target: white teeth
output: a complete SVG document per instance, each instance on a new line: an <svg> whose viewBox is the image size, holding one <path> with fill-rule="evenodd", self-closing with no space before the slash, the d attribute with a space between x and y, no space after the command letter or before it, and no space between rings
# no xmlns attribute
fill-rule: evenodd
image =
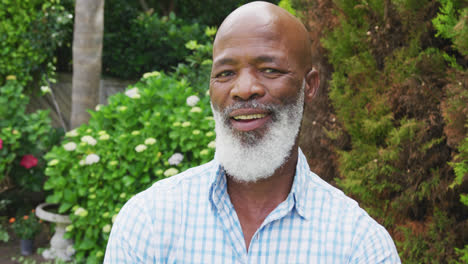
<svg viewBox="0 0 468 264"><path fill-rule="evenodd" d="M242 120L257 119L262 118L266 116L266 114L253 114L251 115L241 115L233 117L236 120Z"/></svg>

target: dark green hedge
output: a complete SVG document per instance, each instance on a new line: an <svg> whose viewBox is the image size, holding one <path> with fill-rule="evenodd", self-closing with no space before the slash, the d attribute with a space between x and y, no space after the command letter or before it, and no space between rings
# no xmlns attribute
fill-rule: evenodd
<svg viewBox="0 0 468 264"><path fill-rule="evenodd" d="M406 0L392 1L324 0L319 3L309 0L295 0L294 2L312 27L312 35L322 32L321 46L315 41L315 49L325 48L326 52L316 57L325 56L330 65L331 77L328 89L328 95L331 105L327 110L336 118L336 126L325 126L330 143L327 147L334 151L338 171L334 179L337 185L349 195L357 199L364 208L390 231L396 242L403 263L453 263L468 259L468 250L458 250L465 247L468 235L468 210L467 204L468 180L467 140L468 130L468 59L466 54L468 27L468 3L461 0Z"/></svg>

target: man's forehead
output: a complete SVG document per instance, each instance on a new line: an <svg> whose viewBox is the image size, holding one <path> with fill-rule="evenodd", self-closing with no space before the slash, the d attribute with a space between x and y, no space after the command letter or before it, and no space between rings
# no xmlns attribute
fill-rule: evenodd
<svg viewBox="0 0 468 264"><path fill-rule="evenodd" d="M237 28L233 28L221 36L218 37L214 43L213 50L214 54L226 49L241 47L270 47L274 48L278 46L282 42L284 37L273 27L253 27Z"/></svg>
<svg viewBox="0 0 468 264"><path fill-rule="evenodd" d="M223 23L216 36L214 44L215 48L220 41L227 42L231 42L242 41L242 39L260 37L266 41L278 39L281 34L281 28L276 18L275 17L261 16L255 16L252 14L248 13L241 16L237 16L228 20Z"/></svg>
<svg viewBox="0 0 468 264"><path fill-rule="evenodd" d="M310 57L310 43L308 39L308 34L302 23L284 9L269 3L263 2L254 2L243 6L237 9L227 17L220 27L216 36L213 47L213 60L215 61L217 57L228 49L245 48L261 50L262 47L266 49L272 48L280 50L288 55L293 55L298 60L303 61L308 66Z"/></svg>

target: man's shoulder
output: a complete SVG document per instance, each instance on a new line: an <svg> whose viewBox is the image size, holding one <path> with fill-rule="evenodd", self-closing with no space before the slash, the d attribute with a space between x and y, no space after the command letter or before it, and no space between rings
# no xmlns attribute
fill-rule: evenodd
<svg viewBox="0 0 468 264"><path fill-rule="evenodd" d="M329 217L345 217L350 220L361 221L365 219L370 222L374 221L365 210L360 207L358 202L344 194L341 190L333 186L322 179L313 172L309 172L306 187L306 199L307 209L313 211L318 209L324 213L329 213Z"/></svg>
<svg viewBox="0 0 468 264"><path fill-rule="evenodd" d="M306 186L307 186L307 194L310 195L323 197L324 199L333 200L342 203L347 206L353 207L358 206L357 202L344 194L343 191L334 186L320 178L320 177L311 171L310 170L306 177L308 178Z"/></svg>
<svg viewBox="0 0 468 264"><path fill-rule="evenodd" d="M214 161L212 161L202 165L188 169L176 175L158 181L145 190L135 195L133 199L148 206L158 202L167 202L174 199L179 200L188 193L192 193L195 191L209 188L210 182L212 179L212 174L216 172L216 165Z"/></svg>
<svg viewBox="0 0 468 264"><path fill-rule="evenodd" d="M163 217L160 215L158 216L153 213L156 211L161 212L161 210L171 209L171 211L178 212L187 203L189 198L193 201L199 197L203 196L204 191L209 188L211 175L215 169L214 161L195 167L189 169L176 175L158 181L144 191L138 193L125 203L120 214L122 218L128 215L145 215L153 217Z"/></svg>
<svg viewBox="0 0 468 264"><path fill-rule="evenodd" d="M299 149L299 154L298 163L296 167L296 177L294 189L301 195L301 199L306 210L315 210L324 206L333 206L329 209L340 212L344 210L344 212L363 212L356 201L347 196L339 189L324 180L312 171L309 166L306 158L301 149Z"/></svg>
<svg viewBox="0 0 468 264"><path fill-rule="evenodd" d="M348 236L356 245L378 239L387 242L390 249L394 247L392 240L385 228L374 219L353 199L345 195L342 191L328 183L312 172L310 172L307 181L306 208L309 212L312 220L322 225L327 224L329 229L338 230L343 233L344 236Z"/></svg>
<svg viewBox="0 0 468 264"><path fill-rule="evenodd" d="M214 161L210 161L210 162L194 167L188 169L176 175L158 181L153 184L149 189L156 189L159 191L177 189L187 184L193 185L194 184L208 184L212 180L211 175L216 172L217 167Z"/></svg>

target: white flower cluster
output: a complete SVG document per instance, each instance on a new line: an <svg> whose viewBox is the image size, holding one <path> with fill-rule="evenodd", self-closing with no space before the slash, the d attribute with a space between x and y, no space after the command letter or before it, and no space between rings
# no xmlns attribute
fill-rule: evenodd
<svg viewBox="0 0 468 264"><path fill-rule="evenodd" d="M74 151L76 149L77 145L75 142L70 142L68 143L63 146L66 151Z"/></svg>
<svg viewBox="0 0 468 264"><path fill-rule="evenodd" d="M135 149L136 152L142 152L146 150L147 148L147 146L143 144L140 144L136 146Z"/></svg>
<svg viewBox="0 0 468 264"><path fill-rule="evenodd" d="M191 95L193 96L189 96L186 100L187 105L188 105L192 107L196 105L200 100L199 97L195 96L197 95Z"/></svg>
<svg viewBox="0 0 468 264"><path fill-rule="evenodd" d="M111 230L111 226L112 225L108 224L106 225L102 228L103 233L104 232L105 233L109 233Z"/></svg>
<svg viewBox="0 0 468 264"><path fill-rule="evenodd" d="M76 209L74 213L76 215L82 217L84 217L88 215L88 211L85 209L81 207L80 207Z"/></svg>
<svg viewBox="0 0 468 264"><path fill-rule="evenodd" d="M152 138L147 138L144 143L146 145L152 145L156 143L156 139Z"/></svg>
<svg viewBox="0 0 468 264"><path fill-rule="evenodd" d="M75 128L74 130L72 130L66 133L66 137L74 137L78 136L78 133Z"/></svg>
<svg viewBox="0 0 468 264"><path fill-rule="evenodd" d="M87 144L92 146L96 145L97 141L97 140L90 136L83 136L81 139L81 141Z"/></svg>
<svg viewBox="0 0 468 264"><path fill-rule="evenodd" d="M131 98L133 99L137 99L141 97L139 93L139 92L138 88L133 88L131 89L130 89L126 91L125 90L125 95L126 95Z"/></svg>
<svg viewBox="0 0 468 264"><path fill-rule="evenodd" d="M202 111L203 110L199 107L191 107L193 108L189 111L192 113L201 113Z"/></svg>
<svg viewBox="0 0 468 264"><path fill-rule="evenodd" d="M215 141L211 141L208 145L208 147L214 149L216 146L216 142Z"/></svg>
<svg viewBox="0 0 468 264"><path fill-rule="evenodd" d="M179 172L176 168L170 168L168 169L164 172L164 176L169 177L175 175Z"/></svg>
<svg viewBox="0 0 468 264"><path fill-rule="evenodd" d="M89 154L85 159L84 164L89 165L91 165L98 162L100 159L101 158L97 155L93 153L94 154Z"/></svg>
<svg viewBox="0 0 468 264"><path fill-rule="evenodd" d="M184 157L181 153L175 153L168 159L168 163L171 165L177 165L181 163Z"/></svg>

